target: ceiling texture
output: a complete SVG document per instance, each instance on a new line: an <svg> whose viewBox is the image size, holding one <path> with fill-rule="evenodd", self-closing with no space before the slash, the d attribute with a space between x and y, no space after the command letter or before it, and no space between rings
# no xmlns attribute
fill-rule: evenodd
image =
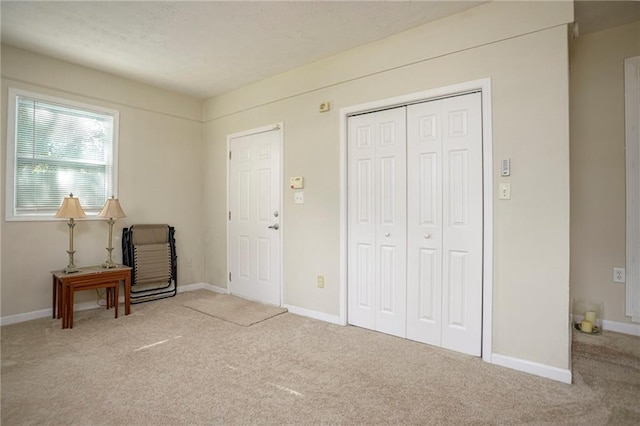
<svg viewBox="0 0 640 426"><path fill-rule="evenodd" d="M115 1L49 2L7 1L1 1L1 35L3 43L199 98L208 98L361 45L369 43L472 7L483 2L463 1L435 2L378 1L370 2L287 1L283 2L257 1L202 1L198 2L166 1L119 2Z"/></svg>
<svg viewBox="0 0 640 426"><path fill-rule="evenodd" d="M2 43L203 99L213 97L271 76L477 6L484 1L171 1L2 1L0 3ZM638 19L640 2L583 1L576 3L576 14L582 34L624 19ZM618 17L607 18L612 13Z"/></svg>

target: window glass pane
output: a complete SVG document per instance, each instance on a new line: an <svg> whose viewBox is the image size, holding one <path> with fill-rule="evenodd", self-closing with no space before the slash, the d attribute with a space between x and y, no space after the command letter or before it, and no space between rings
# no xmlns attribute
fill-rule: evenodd
<svg viewBox="0 0 640 426"><path fill-rule="evenodd" d="M84 209L89 211L101 209L106 199L113 191L113 157L114 115L97 112L40 100L25 96L16 96L15 177L15 210L17 214L40 213L57 210L63 198L71 193L78 197Z"/></svg>
<svg viewBox="0 0 640 426"><path fill-rule="evenodd" d="M56 161L42 161L30 159L22 159L18 158L16 164L16 185L20 190L16 192L16 206L21 210L35 212L39 211L56 210L60 205L64 197L72 193L79 198L84 210L101 209L106 200L108 191L106 165L86 165L75 163L68 163Z"/></svg>

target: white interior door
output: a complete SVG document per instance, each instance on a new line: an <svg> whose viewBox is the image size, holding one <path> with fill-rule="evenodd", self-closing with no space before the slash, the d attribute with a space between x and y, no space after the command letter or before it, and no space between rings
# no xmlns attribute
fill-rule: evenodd
<svg viewBox="0 0 640 426"><path fill-rule="evenodd" d="M477 356L481 355L482 309L482 224L482 149L481 94L476 93L408 106L408 291L407 324L409 338Z"/></svg>
<svg viewBox="0 0 640 426"><path fill-rule="evenodd" d="M483 197L481 96L475 93L349 117L348 125L348 323L473 355L480 356L482 331Z"/></svg>
<svg viewBox="0 0 640 426"><path fill-rule="evenodd" d="M349 217L348 227L349 251L348 279L349 323L402 337L406 336L406 129L405 107L351 117L348 124L349 133L348 154L350 159L348 183Z"/></svg>
<svg viewBox="0 0 640 426"><path fill-rule="evenodd" d="M229 283L230 292L235 295L269 304L281 306L281 288L280 265L281 261L280 198L280 149L282 130L278 128L273 130L230 138L229 181L229 225L228 229Z"/></svg>

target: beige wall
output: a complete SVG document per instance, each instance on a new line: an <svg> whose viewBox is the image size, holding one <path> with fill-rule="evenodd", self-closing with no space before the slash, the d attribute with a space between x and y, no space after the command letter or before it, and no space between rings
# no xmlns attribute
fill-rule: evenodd
<svg viewBox="0 0 640 426"><path fill-rule="evenodd" d="M626 228L625 223L625 129L624 106L624 59L640 55L640 21L611 29L582 36L571 43L571 99L571 247L571 296L575 298L604 303L604 318L610 320L630 323L630 318L625 316L625 285L612 282L613 267L625 267Z"/></svg>
<svg viewBox="0 0 640 426"><path fill-rule="evenodd" d="M6 105L7 86L19 87L120 109L120 198L129 217L117 225L118 229L131 223L165 221L177 226L180 283L203 281L226 287L226 135L276 122L284 121L284 176L305 175L305 205L294 205L291 191L284 187L284 271L285 303L331 315L339 314L340 189L339 108L481 78L492 78L493 161L512 158L512 200L494 202L493 352L562 368L569 368L569 233L568 50L565 25L573 20L572 2L492 2L454 16L256 83L204 103L4 46L2 53L2 105ZM59 222L2 222L2 316L49 308L50 286L48 271L66 265L66 224ZM78 224L76 245L78 263L99 263L105 256L106 224L97 221ZM322 115L316 110L321 101L331 101L332 111ZM325 274L326 289L316 288L315 274ZM496 193L500 178L496 166L491 183ZM6 114L2 114L3 151L6 145ZM193 268L186 267L186 259L193 259Z"/></svg>
<svg viewBox="0 0 640 426"><path fill-rule="evenodd" d="M2 46L2 83L1 87L2 123L2 159L0 163L0 175L4 176L6 165L6 112L8 86L120 110L119 154L119 198L128 217L117 222L114 227L114 259L121 262L120 236L122 228L135 223L168 223L176 227L179 284L202 282L204 265L202 230L202 167L201 156L202 146L201 101L154 88L10 47ZM5 189L2 185L2 203L1 316L6 316L51 308L51 280L49 272L67 265L68 228L65 222L56 221L36 222L5 222ZM107 257L107 225L104 221L82 220L75 227L76 265L101 264ZM94 292L81 292L78 302L95 300Z"/></svg>
<svg viewBox="0 0 640 426"><path fill-rule="evenodd" d="M277 76L205 102L204 148L205 238L205 282L226 287L226 181L226 135L272 123L284 121L284 176L305 176L305 205L294 205L291 191L284 187L284 303L331 315L339 315L340 215L339 108L487 77L492 79L493 111L493 162L497 165L502 158L512 159L512 200L494 202L493 352L562 368L569 368L569 175L568 52L566 23L572 21L572 3L530 3L508 2L489 4ZM332 112L320 114L317 108L321 101L331 101ZM315 274L325 274L325 289L316 287ZM496 194L501 179L495 166L492 183Z"/></svg>

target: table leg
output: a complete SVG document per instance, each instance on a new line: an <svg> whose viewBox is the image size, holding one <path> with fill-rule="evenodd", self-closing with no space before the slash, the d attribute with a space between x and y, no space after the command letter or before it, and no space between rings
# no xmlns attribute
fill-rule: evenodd
<svg viewBox="0 0 640 426"><path fill-rule="evenodd" d="M105 292L105 302L106 308L107 310L111 308L112 306L112 291L113 291L111 287L106 287Z"/></svg>
<svg viewBox="0 0 640 426"><path fill-rule="evenodd" d="M57 281L57 289L58 309L57 318L60 319L62 318L64 308L65 300L63 296L63 284L62 282L59 278Z"/></svg>
<svg viewBox="0 0 640 426"><path fill-rule="evenodd" d="M74 305L74 297L75 289L73 285L69 285L67 290L69 294L69 302L68 309L69 313L68 318L68 328L73 328Z"/></svg>
<svg viewBox="0 0 640 426"><path fill-rule="evenodd" d="M61 313L62 319L62 327L63 329L68 327L68 305L67 284L63 282L61 288L61 296L62 302L61 307L59 304L59 316Z"/></svg>
<svg viewBox="0 0 640 426"><path fill-rule="evenodd" d="M115 316L116 320L118 318L119 292L119 290L120 282L118 281L115 282L114 291L115 295L114 296Z"/></svg>
<svg viewBox="0 0 640 426"><path fill-rule="evenodd" d="M130 313L130 303L131 281L131 273L129 270L129 272L125 277L125 281L124 279L125 285L124 284L125 297L125 315L129 315Z"/></svg>
<svg viewBox="0 0 640 426"><path fill-rule="evenodd" d="M52 309L53 319L56 319L57 298L57 280L55 276L53 276L52 281L52 290L53 298Z"/></svg>

